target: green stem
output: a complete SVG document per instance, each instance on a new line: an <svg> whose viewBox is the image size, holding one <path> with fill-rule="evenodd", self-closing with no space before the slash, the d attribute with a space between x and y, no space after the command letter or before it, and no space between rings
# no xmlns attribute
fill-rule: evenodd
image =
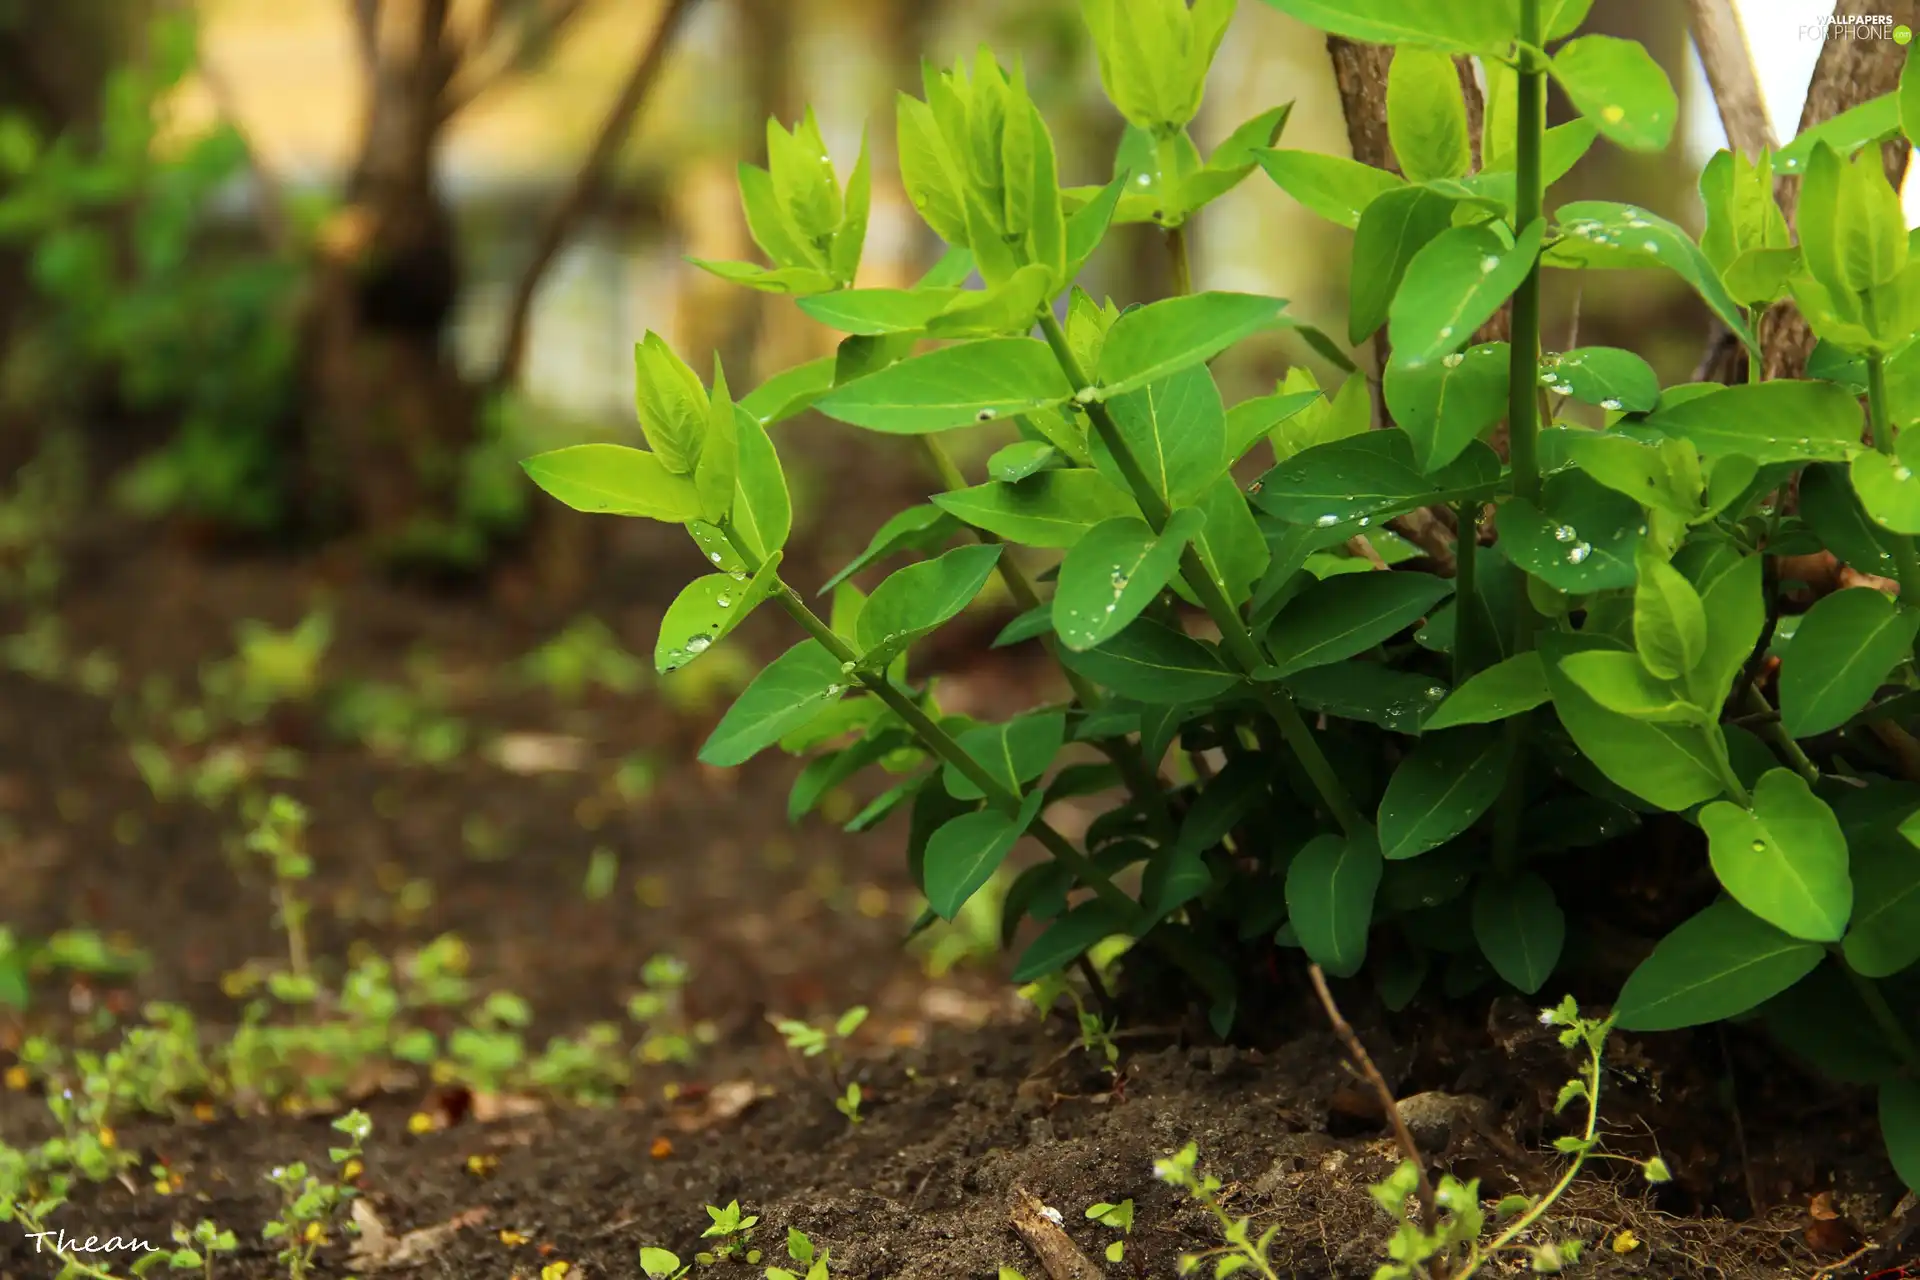
<svg viewBox="0 0 1920 1280"><path fill-rule="evenodd" d="M1178 836L1164 791L1154 769L1131 740L1123 737L1095 744L1117 767L1129 790L1143 806L1158 835L1168 844ZM1003 553L995 568L1023 613L1038 607L1041 601L1033 584L1009 554ZM1042 635L1042 644L1064 674L1078 704L1090 711L1103 703L1099 691L1090 681L1058 662L1057 640L1051 632ZM965 477L933 434L920 436L944 487L950 492L968 487ZM1000 544L1003 540L989 531L974 528L970 531L982 544Z"/></svg>
<svg viewBox="0 0 1920 1280"><path fill-rule="evenodd" d="M1480 612L1475 606L1477 551L1477 530L1480 505L1479 500L1464 500L1456 505L1456 583L1454 599L1463 603L1456 607L1453 664L1453 681L1456 689L1481 668L1485 651L1478 621Z"/></svg>
<svg viewBox="0 0 1920 1280"><path fill-rule="evenodd" d="M1277 727L1329 812L1350 837L1365 831L1366 822L1291 698L1272 683L1249 679L1249 687ZM1249 677L1269 664L1239 613L1191 544L1183 550L1180 564L1183 577L1201 605L1220 630L1224 649L1242 674ZM1150 527L1158 534L1171 516L1166 501L1153 486L1105 405L1096 400L1085 406L1091 422L1119 468ZM1092 385L1070 347L1057 319L1048 311L1042 313L1041 326L1049 344L1076 393Z"/></svg>
<svg viewBox="0 0 1920 1280"><path fill-rule="evenodd" d="M1167 239L1173 274L1174 295L1185 295L1192 292L1191 264L1186 229L1183 224L1167 229Z"/></svg>
<svg viewBox="0 0 1920 1280"><path fill-rule="evenodd" d="M1741 806L1750 808L1752 804L1751 795L1733 767L1726 747L1724 734L1716 723L1709 723L1699 726L1705 730L1715 767L1725 791Z"/></svg>
<svg viewBox="0 0 1920 1280"><path fill-rule="evenodd" d="M1896 458L1894 437L1888 417L1888 400L1884 356L1876 350L1868 354L1869 394L1869 415L1874 447L1887 458ZM1895 560L1902 602L1909 605L1920 604L1920 559L1916 555L1913 539L1905 535L1894 535L1889 538ZM1862 298L1866 308L1866 321L1870 328L1873 324L1871 297Z"/></svg>
<svg viewBox="0 0 1920 1280"><path fill-rule="evenodd" d="M1793 768L1811 784L1817 784L1821 778L1819 769L1783 726L1771 704L1757 686L1751 683L1743 683L1740 699L1743 714L1760 718L1755 725L1756 732Z"/></svg>
<svg viewBox="0 0 1920 1280"><path fill-rule="evenodd" d="M973 783L994 806L1013 817L1019 814L1025 797L995 778L925 711L881 673L857 671L856 678L887 705L930 751ZM1060 832L1038 817L1029 829L1039 842L1102 900L1121 910L1130 923L1137 920L1141 909ZM772 593L789 615L817 642L845 666L858 663L859 655L778 576ZM750 573L759 573L760 561L727 525L722 528Z"/></svg>
<svg viewBox="0 0 1920 1280"><path fill-rule="evenodd" d="M1540 289L1540 264L1537 256L1512 299L1508 417L1509 460L1514 495L1538 506L1542 494L1538 452ZM1515 232L1523 231L1542 216L1543 198L1541 155L1545 116L1545 73L1534 50L1541 44L1540 0L1520 0L1520 66L1518 78L1517 107ZM1494 825L1494 862L1503 872L1518 866L1520 833L1527 792L1526 746L1531 716L1511 717L1503 730L1513 747L1507 784L1496 811ZM1539 619L1525 593L1521 593L1514 613L1514 653L1531 651Z"/></svg>
<svg viewBox="0 0 1920 1280"><path fill-rule="evenodd" d="M1876 1025L1895 1051L1910 1070L1920 1070L1920 1051L1875 981L1861 974L1848 963L1838 945L1830 948L1856 991L1866 1005Z"/></svg>

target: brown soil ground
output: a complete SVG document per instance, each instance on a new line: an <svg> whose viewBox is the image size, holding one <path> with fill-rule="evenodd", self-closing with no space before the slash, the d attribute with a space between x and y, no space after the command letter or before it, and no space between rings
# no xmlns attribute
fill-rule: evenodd
<svg viewBox="0 0 1920 1280"><path fill-rule="evenodd" d="M338 627L328 673L404 679L406 653L423 644L464 681L456 709L486 733L562 733L589 745L582 768L529 777L469 752L452 768L409 767L327 739L298 715L273 726L307 761L291 791L314 811L316 952L336 958L356 939L393 953L450 930L469 942L479 983L520 993L536 1010L535 1040L620 1014L646 957L670 951L692 966L690 1012L718 1029L692 1068L653 1070L613 1109L558 1107L410 1135L408 1116L438 1109L424 1085L376 1096L362 1189L391 1232L467 1221L412 1270L423 1277L530 1277L563 1260L569 1276L637 1277L640 1245L694 1253L706 1206L736 1199L761 1218L762 1264L779 1262L790 1225L832 1249L836 1277L989 1277L1006 1265L1038 1278L1042 1266L1008 1224L1016 1188L1059 1209L1071 1237L1096 1260L1113 1234L1083 1217L1090 1203L1134 1198L1139 1218L1118 1277L1172 1277L1179 1255L1218 1243L1211 1219L1153 1180L1152 1161L1194 1141L1237 1212L1279 1229L1272 1256L1281 1275L1316 1280L1372 1275L1389 1225L1365 1188L1392 1168L1396 1153L1285 953L1275 955L1285 1017L1257 1030L1255 1047L1222 1047L1176 1013L1130 1017L1117 1082L1096 1071L1060 1021L1043 1023L979 968L932 978L900 942L914 904L892 826L860 838L785 821L785 761L720 775L691 761L709 711L678 715L653 695L594 693L576 705L483 676L542 638L481 604L350 581L333 585ZM1612 1150L1667 1158L1678 1180L1657 1194L1602 1169L1575 1186L1550 1231L1589 1242L1575 1274L1599 1277L1809 1277L1856 1245L1835 1205L1868 1219L1895 1199L1866 1105L1794 1075L1758 1041L1735 1032L1621 1042L1606 1117ZM236 875L221 845L234 821L189 802L158 805L133 769L107 702L58 683L0 674L0 875L7 925L30 934L78 924L129 937L153 958L133 993L184 1001L215 1026L234 1015L219 976L249 959L280 954L263 883ZM221 561L122 529L75 548L60 611L74 652L105 645L124 666L123 688L156 671L187 680L246 617L291 625L326 582L320 565ZM1402 1094L1438 1089L1479 1093L1493 1104L1487 1124L1458 1126L1437 1158L1493 1195L1552 1183L1553 1094L1574 1066L1517 1001L1480 996L1420 1017L1388 1018L1357 983L1339 996ZM182 1178L180 1193L162 1197L141 1179L84 1189L53 1220L70 1235L164 1240L172 1223L210 1217L239 1233L243 1249L218 1276L274 1274L257 1232L276 1206L265 1172L292 1159L325 1159L327 1117L231 1116L125 1126L118 1139ZM867 1092L865 1123L852 1127L832 1108L827 1080L785 1053L765 1014L829 1015L858 1002L874 1008L849 1071ZM645 538L609 572L604 619L635 653L651 654L654 623L696 555ZM391 863L435 885L433 906L405 924L356 907L381 899ZM1004 665L960 673L955 690L985 708L1020 704L1036 677ZM615 762L637 751L661 763L652 794L630 803L607 799ZM56 1269L11 1227L0 1226L0 1278L50 1276ZM45 1111L30 1093L0 1093L0 1132L18 1142L40 1132ZM739 1114L708 1123L701 1090L747 1080L766 1095ZM596 902L580 891L592 850L619 856L618 888ZM477 861L462 835L483 816L505 856ZM42 990L41 1015L108 995L79 988ZM768 654L784 642L773 617L743 631L741 642ZM1833 1274L1856 1278L1901 1262L1881 1253ZM323 1274L347 1274L344 1247L323 1252ZM759 1276L741 1261L715 1267L717 1280ZM132 1257L90 1256L123 1276ZM498 1157L484 1177L469 1170L472 1155Z"/></svg>

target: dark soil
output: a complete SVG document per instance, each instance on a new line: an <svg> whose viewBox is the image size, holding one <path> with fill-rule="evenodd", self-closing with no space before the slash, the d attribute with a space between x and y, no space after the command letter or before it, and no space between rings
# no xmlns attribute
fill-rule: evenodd
<svg viewBox="0 0 1920 1280"><path fill-rule="evenodd" d="M1000 1265L1041 1274L1007 1217L1017 1187L1059 1209L1069 1234L1096 1260L1114 1235L1083 1217L1090 1203L1134 1198L1139 1220L1116 1276L1173 1276L1178 1256L1219 1242L1213 1221L1154 1180L1152 1162L1191 1141L1257 1229L1280 1224L1272 1256L1282 1276L1368 1277L1382 1259L1387 1220L1365 1192L1399 1157L1285 952L1274 957L1283 1018L1256 1030L1259 1049L1221 1047L1177 1012L1128 1022L1119 1079L1098 1072L1061 1022L1044 1023L977 968L932 979L900 943L914 903L892 827L858 839L785 819L785 761L723 775L692 763L707 712L682 717L652 695L593 693L576 705L487 676L549 634L470 599L425 596L329 575L319 563L220 561L123 529L75 549L60 612L73 653L104 645L123 664L123 689L158 671L187 682L245 617L290 626L325 589L337 610L328 674L406 680L406 654L424 644L461 680L457 710L485 733L537 732L585 739L584 767L532 777L500 768L474 749L449 769L402 765L330 740L302 715L275 719L267 732L304 753L304 775L287 786L314 814L316 952L337 959L357 940L393 954L450 930L468 941L480 984L523 994L536 1010L535 1040L620 1016L647 957L670 951L692 966L691 1012L719 1032L692 1068L651 1073L611 1110L553 1106L481 1124L418 1084L376 1097L362 1190L392 1234L463 1220L416 1273L450 1277L581 1275L635 1277L642 1244L693 1254L708 1205L736 1199L762 1218L758 1243L777 1264L790 1225L832 1249L835 1276L993 1276ZM1658 1194L1603 1165L1579 1182L1552 1219L1550 1235L1589 1243L1575 1275L1802 1278L1846 1255L1896 1198L1866 1106L1795 1075L1757 1041L1732 1034L1619 1042L1605 1115L1611 1150L1667 1158L1678 1181ZM0 862L5 924L28 935L79 925L126 937L153 957L131 994L183 1001L214 1026L234 1018L220 975L283 950L259 877L237 874L224 848L236 820L187 801L158 805L132 766L108 702L60 683L0 674ZM1493 1196L1552 1184L1553 1094L1575 1067L1520 1001L1480 997L1423 1017L1387 1018L1358 983L1337 992L1402 1095L1433 1089L1478 1093L1493 1105L1487 1123L1457 1125L1437 1158ZM329 1116L224 1115L124 1127L117 1140L181 1177L179 1194L158 1195L143 1177L82 1190L53 1219L71 1237L165 1240L172 1223L213 1217L243 1241L222 1277L275 1273L257 1232L277 1207L266 1171L296 1159L324 1162ZM833 1109L828 1078L785 1053L765 1014L830 1015L859 1002L874 1008L849 1071L867 1092L864 1123L852 1127ZM605 620L633 652L650 656L654 625L695 554L644 537L610 572ZM1031 670L1005 665L956 673L946 697L987 710L1020 706L1038 685ZM12 1226L0 1226L0 1278L50 1276L58 1269ZM660 762L652 794L623 802L607 786L617 761L639 751ZM382 911L396 867L435 886L432 907L410 921ZM0 1131L17 1142L39 1134L45 1110L29 1093L0 1093ZM43 988L38 1015L79 1013L118 992ZM593 902L580 889L596 847L619 856L616 891ZM709 1104L743 1081L764 1093L740 1114L713 1120ZM757 617L741 638L764 654L786 642L776 618ZM477 814L496 835L501 856L477 860L463 834ZM415 1137L407 1120L421 1110L453 1122ZM324 1251L324 1274L346 1274L344 1246ZM0 1069L21 1032L0 1021ZM132 1255L85 1255L124 1276ZM714 1274L743 1280L761 1269L725 1262ZM1837 1278L1895 1265L1882 1253Z"/></svg>

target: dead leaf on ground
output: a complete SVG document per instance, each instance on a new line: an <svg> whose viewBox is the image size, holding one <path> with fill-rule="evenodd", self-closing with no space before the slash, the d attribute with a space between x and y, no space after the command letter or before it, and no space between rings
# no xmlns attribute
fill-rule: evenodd
<svg viewBox="0 0 1920 1280"><path fill-rule="evenodd" d="M349 1265L356 1269L383 1270L416 1265L447 1244L456 1233L484 1221L490 1212L484 1208L470 1209L442 1223L410 1231L395 1237L366 1199L354 1199L349 1211L360 1234L349 1251Z"/></svg>
<svg viewBox="0 0 1920 1280"><path fill-rule="evenodd" d="M696 1132L736 1118L762 1099L773 1096L773 1090L759 1085L751 1080L736 1080L716 1084L702 1091L684 1091L676 1098L671 1123L674 1128L682 1132Z"/></svg>
<svg viewBox="0 0 1920 1280"><path fill-rule="evenodd" d="M585 768L589 758L589 744L578 736L532 732L510 732L495 739L491 754L496 764L509 772L525 776L544 774L577 772Z"/></svg>

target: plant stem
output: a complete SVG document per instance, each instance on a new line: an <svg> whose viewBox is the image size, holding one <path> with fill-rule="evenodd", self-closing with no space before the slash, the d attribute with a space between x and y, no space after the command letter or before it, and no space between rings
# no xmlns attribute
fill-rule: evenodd
<svg viewBox="0 0 1920 1280"><path fill-rule="evenodd" d="M1174 295L1185 295L1192 291L1191 267L1186 228L1183 224L1168 228L1167 240L1172 266Z"/></svg>
<svg viewBox="0 0 1920 1280"><path fill-rule="evenodd" d="M1706 733L1716 769L1727 793L1741 806L1750 808L1752 804L1751 795L1733 767L1726 747L1724 735L1717 724L1709 723L1701 726Z"/></svg>
<svg viewBox="0 0 1920 1280"><path fill-rule="evenodd" d="M1275 724L1333 818L1350 837L1365 831L1366 823L1297 707L1285 692L1269 682L1249 679L1249 687ZM1183 549L1180 566L1185 581L1221 633L1224 648L1241 673L1249 677L1269 664L1239 613L1191 544ZM1167 502L1153 486L1105 405L1096 400L1085 406L1092 424L1114 459L1149 525L1158 534L1171 516ZM1092 385L1071 349L1057 319L1048 311L1042 313L1041 325L1050 347L1077 393Z"/></svg>
<svg viewBox="0 0 1920 1280"><path fill-rule="evenodd" d="M1537 256L1512 299L1508 415L1509 460L1514 494L1537 507L1542 494L1538 456L1540 264ZM1544 196L1540 160L1545 117L1544 71L1533 52L1541 43L1540 0L1520 0L1520 58L1517 97L1515 232L1522 231L1541 217ZM1526 744L1531 716L1511 717L1503 730L1513 748L1507 785L1500 800L1494 823L1494 863L1504 873L1518 866L1520 825L1527 793ZM1532 650L1539 619L1524 591L1515 606L1513 651L1517 654Z"/></svg>
<svg viewBox="0 0 1920 1280"><path fill-rule="evenodd" d="M1464 500L1456 505L1457 534L1455 548L1456 569L1453 680L1456 689L1480 669L1485 651L1478 622L1479 612L1475 605L1478 519L1481 503L1477 500Z"/></svg>
<svg viewBox="0 0 1920 1280"><path fill-rule="evenodd" d="M1755 730L1784 760L1811 784L1818 784L1820 772L1817 766L1784 728L1771 704L1757 686L1751 683L1743 683L1740 698L1743 714L1756 717Z"/></svg>
<svg viewBox="0 0 1920 1280"><path fill-rule="evenodd" d="M925 711L881 673L859 671L856 678L887 705L931 751L977 786L991 803L1012 817L1020 812L1024 797L995 778ZM1141 908L1056 829L1039 817L1028 829L1043 846L1103 901L1120 910L1129 925L1138 922ZM816 615L784 580L777 577L772 595L812 638L843 664L857 663L858 655L827 623ZM750 573L759 573L760 561L728 525L722 528Z"/></svg>
<svg viewBox="0 0 1920 1280"><path fill-rule="evenodd" d="M1920 1047L1916 1045L1874 980L1862 975L1847 962L1838 945L1830 948L1857 993L1866 1005L1876 1025L1909 1069L1920 1069Z"/></svg>
<svg viewBox="0 0 1920 1280"><path fill-rule="evenodd" d="M1132 794L1142 804L1157 833L1166 844L1177 838L1177 829L1155 769L1130 739L1119 737L1095 744L1115 765ZM1023 613L1039 606L1039 594L1020 566L1004 551L995 568ZM1078 704L1089 710L1099 707L1103 700L1096 686L1058 661L1057 638L1049 631L1040 637L1044 648L1063 672ZM933 434L920 437L944 487L951 492L969 487L964 476ZM976 540L984 544L1003 544L1003 540L989 531L969 527Z"/></svg>
<svg viewBox="0 0 1920 1280"><path fill-rule="evenodd" d="M1889 459L1896 458L1894 437L1889 420L1884 356L1878 350L1868 353L1869 395L1869 415L1874 447ZM1910 605L1920 604L1920 560L1916 555L1913 539L1906 535L1893 535L1890 539L1894 556L1902 603ZM1870 294L1863 297L1868 327L1873 325L1872 304Z"/></svg>

